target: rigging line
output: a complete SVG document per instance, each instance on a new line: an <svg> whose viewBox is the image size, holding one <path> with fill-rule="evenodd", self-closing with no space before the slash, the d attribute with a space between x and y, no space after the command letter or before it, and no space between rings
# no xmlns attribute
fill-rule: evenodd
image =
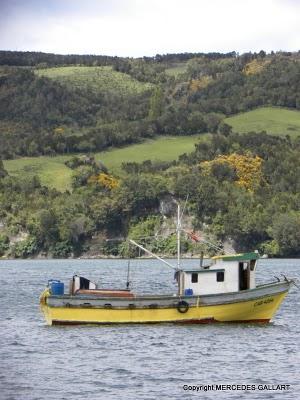
<svg viewBox="0 0 300 400"><path fill-rule="evenodd" d="M110 239L105 239L106 242L115 241L124 241L127 239L125 238L108 238Z"/></svg>
<svg viewBox="0 0 300 400"><path fill-rule="evenodd" d="M180 218L180 222L184 214L187 203L189 196L189 194L187 194L183 209L182 210Z"/></svg>
<svg viewBox="0 0 300 400"><path fill-rule="evenodd" d="M196 237L197 240L196 240L191 237L191 233L186 230L183 229L183 233L184 231L187 235L189 237L196 241L205 243L219 251L222 251L223 249L222 247L215 244L211 242L200 237Z"/></svg>
<svg viewBox="0 0 300 400"><path fill-rule="evenodd" d="M173 269L177 270L177 268L173 265L168 262L150 251L144 247L133 240L131 239L129 239L130 243L134 244L136 246L140 249L159 260Z"/></svg>
<svg viewBox="0 0 300 400"><path fill-rule="evenodd" d="M152 238L165 237L165 236L161 234L161 235L145 236L141 236L136 238L136 240ZM170 234L172 234L176 233L174 232L172 233Z"/></svg>
<svg viewBox="0 0 300 400"><path fill-rule="evenodd" d="M208 241L203 239L201 239L201 241L209 245L217 250L222 251L223 249L223 248Z"/></svg>
<svg viewBox="0 0 300 400"><path fill-rule="evenodd" d="M144 239L149 239L153 238L155 239L161 237L165 237L165 235L161 234L162 235L145 236L141 236L137 238L137 240ZM111 239L106 239L107 243L109 241L127 241L130 239L126 238L109 238ZM171 232L170 235L176 234L175 233L175 232Z"/></svg>
<svg viewBox="0 0 300 400"><path fill-rule="evenodd" d="M188 211L186 211L189 218L191 218L190 211L188 207L187 210ZM189 196L189 195L188 194L188 196Z"/></svg>

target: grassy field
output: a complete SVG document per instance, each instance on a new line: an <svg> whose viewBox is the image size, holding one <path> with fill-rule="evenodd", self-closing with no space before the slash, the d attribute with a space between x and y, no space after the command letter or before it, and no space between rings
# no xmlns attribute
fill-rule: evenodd
<svg viewBox="0 0 300 400"><path fill-rule="evenodd" d="M121 167L122 162L131 162L129 161L141 162L149 159L154 160L168 161L177 159L180 154L187 153L193 151L195 143L199 140L200 135L191 136L161 137L154 140L149 140L143 143L117 149L96 153L95 158L102 161L110 170L116 174L122 174ZM25 175L29 176L38 175L43 184L61 191L67 190L71 188L71 180L72 170L65 166L64 162L72 156L43 157L29 157L4 161L4 166L10 175L19 176ZM206 141L207 135L201 135L201 138Z"/></svg>
<svg viewBox="0 0 300 400"><path fill-rule="evenodd" d="M165 70L166 74L170 76L174 76L177 77L177 76L186 72L187 64L188 63L175 63L174 65L170 67Z"/></svg>
<svg viewBox="0 0 300 400"><path fill-rule="evenodd" d="M63 83L72 85L72 87L80 88L84 88L95 92L100 91L107 91L113 89L125 94L137 94L153 88L153 84L140 82L128 75L120 72L114 71L111 66L98 67L76 66L69 66L67 67L61 67L41 69L35 70L35 73L40 76L45 76L49 78L57 80Z"/></svg>
<svg viewBox="0 0 300 400"><path fill-rule="evenodd" d="M13 160L9 160L3 161L5 168L11 176L32 176L37 175L43 184L50 187L53 187L61 191L64 191L71 188L70 184L71 180L72 170L65 166L64 163L70 156L64 156L48 157L26 157Z"/></svg>
<svg viewBox="0 0 300 400"><path fill-rule="evenodd" d="M289 134L292 138L300 134L300 111L290 110L282 108L270 107L263 107L255 110L239 114L225 119L224 122L232 126L234 132L246 133L252 131L259 132L263 130L270 134L281 135L285 135Z"/></svg>
<svg viewBox="0 0 300 400"><path fill-rule="evenodd" d="M111 170L116 173L121 173L121 166L122 162L128 162L133 161L138 162L142 162L149 159L153 161L157 160L164 161L169 161L177 159L179 155L190 152L194 150L194 144L199 140L200 135L193 136L175 136L163 137L153 140L149 140L141 144L137 144L122 148L110 150L105 152L96 153L96 159L101 161ZM201 135L202 138L206 137L205 135Z"/></svg>

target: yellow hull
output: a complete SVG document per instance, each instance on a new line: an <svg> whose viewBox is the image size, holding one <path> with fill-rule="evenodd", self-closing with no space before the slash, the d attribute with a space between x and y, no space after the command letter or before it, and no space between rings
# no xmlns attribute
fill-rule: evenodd
<svg viewBox="0 0 300 400"><path fill-rule="evenodd" d="M47 298L50 292L46 291L41 295L41 308L49 325L56 324L78 324L87 323L92 324L155 323L171 322L182 323L234 322L268 322L274 315L287 293L287 291L272 295L268 295L258 299L207 306L201 304L190 307L186 313L181 313L175 308L164 308L148 309L144 308L136 309L115 309L75 307L49 307L47 304Z"/></svg>

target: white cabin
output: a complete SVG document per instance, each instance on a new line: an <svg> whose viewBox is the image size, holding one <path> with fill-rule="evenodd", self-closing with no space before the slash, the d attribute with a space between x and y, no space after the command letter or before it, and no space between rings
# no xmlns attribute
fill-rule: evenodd
<svg viewBox="0 0 300 400"><path fill-rule="evenodd" d="M212 258L212 265L196 270L183 270L180 277L180 291L182 295L201 295L216 294L241 291L244 290L256 288L255 276L257 261L259 257L258 253L252 252L254 253L248 253L232 255L226 255L216 256Z"/></svg>

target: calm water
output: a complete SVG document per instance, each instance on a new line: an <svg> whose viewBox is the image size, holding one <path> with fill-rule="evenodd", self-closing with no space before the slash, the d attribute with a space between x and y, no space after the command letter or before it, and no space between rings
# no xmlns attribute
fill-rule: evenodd
<svg viewBox="0 0 300 400"><path fill-rule="evenodd" d="M0 323L0 400L105 399L129 400L144 399L187 399L191 398L218 399L300 399L300 355L299 351L300 333L299 289L293 288L271 324L264 326L233 324L187 326L161 325L52 327L46 326L38 304L39 295L49 278L60 279L66 283L75 271L106 286L125 286L127 270L126 261L112 260L91 261L74 260L45 261L0 261L1 300ZM133 261L131 268L132 287L137 291L145 293L175 292L176 288L173 282L173 271L156 261ZM288 384L292 386L288 391L205 391L194 392L183 390L183 385L228 384ZM300 278L300 260L262 260L258 268L258 281L267 281L283 272L288 276ZM187 266L197 266L197 260L184 261Z"/></svg>

